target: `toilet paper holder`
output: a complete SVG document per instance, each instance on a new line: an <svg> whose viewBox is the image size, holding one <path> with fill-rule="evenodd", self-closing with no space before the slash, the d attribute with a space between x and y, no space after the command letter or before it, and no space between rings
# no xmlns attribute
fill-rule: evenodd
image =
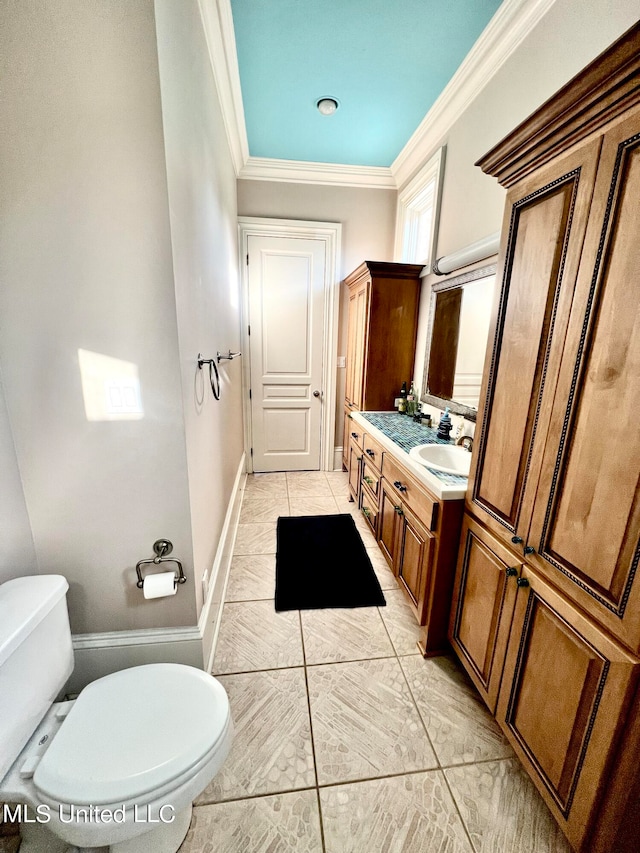
<svg viewBox="0 0 640 853"><path fill-rule="evenodd" d="M159 539L154 543L153 547L156 557L140 560L136 565L136 571L138 579L136 585L139 588L143 588L144 581L141 567L146 564L153 564L157 565L163 562L172 562L176 564L178 568L178 573L175 578L175 584L184 584L187 579L184 573L181 561L167 556L173 551L173 544L168 539Z"/></svg>

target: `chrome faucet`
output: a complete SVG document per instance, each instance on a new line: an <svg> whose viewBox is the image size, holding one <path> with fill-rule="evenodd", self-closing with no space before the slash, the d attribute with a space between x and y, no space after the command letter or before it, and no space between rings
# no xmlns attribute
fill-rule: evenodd
<svg viewBox="0 0 640 853"><path fill-rule="evenodd" d="M458 437L455 442L455 445L462 446L469 452L473 451L472 450L473 442L473 437L468 435L463 434Z"/></svg>

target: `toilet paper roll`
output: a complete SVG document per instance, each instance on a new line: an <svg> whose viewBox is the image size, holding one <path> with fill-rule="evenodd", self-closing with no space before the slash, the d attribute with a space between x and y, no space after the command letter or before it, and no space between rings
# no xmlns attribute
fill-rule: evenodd
<svg viewBox="0 0 640 853"><path fill-rule="evenodd" d="M173 571L158 573L146 576L143 581L143 592L145 599L149 599L170 596L176 594L177 587L175 581L176 577Z"/></svg>

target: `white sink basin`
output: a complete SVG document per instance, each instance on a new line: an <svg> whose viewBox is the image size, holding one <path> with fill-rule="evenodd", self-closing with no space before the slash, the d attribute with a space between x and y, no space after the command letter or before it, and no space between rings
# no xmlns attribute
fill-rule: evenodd
<svg viewBox="0 0 640 853"><path fill-rule="evenodd" d="M424 466L446 473L455 474L468 477L470 469L471 453L463 448L458 446L434 444L426 444L412 448L409 453L410 457Z"/></svg>

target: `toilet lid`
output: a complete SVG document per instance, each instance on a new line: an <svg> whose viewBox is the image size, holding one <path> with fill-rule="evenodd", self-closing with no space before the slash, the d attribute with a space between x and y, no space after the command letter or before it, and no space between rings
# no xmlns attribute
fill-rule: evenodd
<svg viewBox="0 0 640 853"><path fill-rule="evenodd" d="M177 664L154 664L130 668L99 679L84 688L36 769L33 779L36 788L54 801L76 805L125 803L170 783L210 752L225 730L229 716L228 698L222 685L211 676L195 668Z"/></svg>

